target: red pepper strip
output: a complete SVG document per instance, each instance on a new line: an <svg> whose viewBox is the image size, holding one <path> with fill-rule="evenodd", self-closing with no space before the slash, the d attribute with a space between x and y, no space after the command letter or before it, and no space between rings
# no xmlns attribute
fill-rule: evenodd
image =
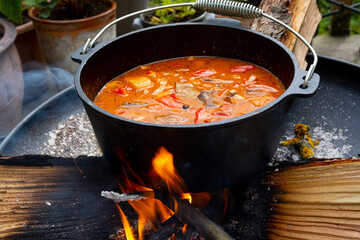
<svg viewBox="0 0 360 240"><path fill-rule="evenodd" d="M210 70L204 69L199 69L201 70L196 70L198 71L194 72L195 77L208 77L215 74L217 72L214 72Z"/></svg>
<svg viewBox="0 0 360 240"><path fill-rule="evenodd" d="M132 89L133 88L127 85L126 85L122 87L120 87L117 89L113 91L115 93L123 96L127 96L130 90L131 91Z"/></svg>
<svg viewBox="0 0 360 240"><path fill-rule="evenodd" d="M168 107L173 108L181 108L183 107L183 103L174 95L176 94L171 94L173 95L166 95L161 97L157 99L157 101L163 104Z"/></svg>
<svg viewBox="0 0 360 240"><path fill-rule="evenodd" d="M204 122L208 121L205 119L208 118L210 114L208 112L207 113L205 108L199 108L195 113L195 119L194 123L196 124L200 123L201 120L204 120Z"/></svg>
<svg viewBox="0 0 360 240"><path fill-rule="evenodd" d="M176 95L175 93L172 93L170 96L176 100L181 101Z"/></svg>
<svg viewBox="0 0 360 240"><path fill-rule="evenodd" d="M230 89L225 89L225 90L218 92L217 95L218 98L222 98L229 90Z"/></svg>
<svg viewBox="0 0 360 240"><path fill-rule="evenodd" d="M255 68L255 66L251 65L245 65L243 66L238 66L230 69L231 72L236 73L249 71Z"/></svg>
<svg viewBox="0 0 360 240"><path fill-rule="evenodd" d="M265 91L274 92L278 92L279 90L275 88L265 85L261 84L251 84L247 86L247 88L252 89L256 89Z"/></svg>
<svg viewBox="0 0 360 240"><path fill-rule="evenodd" d="M232 113L234 109L231 105L225 104L223 105L212 113L212 115L217 116L224 116L229 117L233 114L230 113Z"/></svg>

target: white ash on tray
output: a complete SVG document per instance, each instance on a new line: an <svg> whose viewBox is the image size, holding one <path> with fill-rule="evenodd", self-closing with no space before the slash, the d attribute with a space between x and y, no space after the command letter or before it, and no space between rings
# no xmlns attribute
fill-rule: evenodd
<svg viewBox="0 0 360 240"><path fill-rule="evenodd" d="M85 112L81 114L76 114L70 115L68 119L59 123L55 130L53 130L45 134L50 138L44 144L41 154L45 154L58 157L76 157L80 155L97 156L101 156L103 155L99 147L94 133L89 120Z"/></svg>
<svg viewBox="0 0 360 240"><path fill-rule="evenodd" d="M330 132L325 130L320 126L316 126L311 129L312 138L319 141L321 143L317 146L315 146L315 156L318 158L343 158L349 153L353 146L345 143L345 140L348 138L343 134L349 130L343 129L333 128ZM275 155L270 165L274 162L289 161L297 161L302 159L297 148L294 146L287 147L283 146L279 146ZM293 131L287 131L285 134L285 139L280 140L288 140L294 138L295 136ZM342 147L336 147L340 145Z"/></svg>
<svg viewBox="0 0 360 240"><path fill-rule="evenodd" d="M45 154L60 157L76 157L80 155L97 156L101 156L103 155L99 147L94 133L89 120L85 112L77 115L72 115L66 120L59 123L55 130L48 132L49 139L44 144L41 154ZM320 126L314 126L311 130L313 139L321 142L316 148L315 156L319 158L344 158L354 146L345 143L347 138L344 134L348 130L334 128L330 131L326 131ZM281 161L297 161L301 159L298 149L294 146L287 147L279 146L275 155L270 164ZM283 140L287 140L294 137L294 131L287 131Z"/></svg>

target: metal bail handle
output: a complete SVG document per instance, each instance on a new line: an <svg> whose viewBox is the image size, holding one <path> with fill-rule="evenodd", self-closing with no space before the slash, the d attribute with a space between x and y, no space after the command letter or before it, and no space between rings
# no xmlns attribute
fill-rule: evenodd
<svg viewBox="0 0 360 240"><path fill-rule="evenodd" d="M302 84L302 88L307 88L309 79L311 79L315 69L318 62L318 57L315 51L312 47L300 34L290 27L284 23L277 19L271 16L264 13L263 10L256 7L250 4L241 2L237 2L228 0L196 0L196 2L173 4L155 7L146 9L131 13L127 15L121 17L113 21L104 27L92 40L89 38L84 46L83 50L80 54L86 54L88 48L92 48L100 36L109 28L113 25L127 18L135 16L143 13L169 8L187 6L192 6L197 9L204 11L223 15L236 17L249 18L265 17L279 24L284 27L291 32L303 42L313 54L313 62L310 66L304 80L304 83Z"/></svg>

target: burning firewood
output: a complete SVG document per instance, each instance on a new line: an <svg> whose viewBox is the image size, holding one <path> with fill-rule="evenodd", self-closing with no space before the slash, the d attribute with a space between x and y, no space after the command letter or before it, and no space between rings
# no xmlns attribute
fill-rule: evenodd
<svg viewBox="0 0 360 240"><path fill-rule="evenodd" d="M101 196L112 200L117 203L131 201L138 201L147 199L152 197L149 195L153 195L153 192L143 192L140 194L135 194L123 193L121 194L116 192L110 191L102 191L101 194Z"/></svg>
<svg viewBox="0 0 360 240"><path fill-rule="evenodd" d="M180 199L174 196L170 196L168 193L164 192L157 191L153 192L147 192L125 193L121 194L114 192L102 191L101 196L108 198L118 203L120 202L133 201L146 200L144 199L154 198L160 200L164 204L174 211L175 215L181 220L186 223L190 225L203 237L208 240L229 240L233 239L220 227L216 224L211 221L196 208L189 203L188 201Z"/></svg>

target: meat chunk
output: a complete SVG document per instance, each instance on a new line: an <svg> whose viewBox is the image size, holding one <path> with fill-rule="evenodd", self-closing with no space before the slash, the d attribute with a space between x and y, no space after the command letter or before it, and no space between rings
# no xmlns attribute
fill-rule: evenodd
<svg viewBox="0 0 360 240"><path fill-rule="evenodd" d="M180 83L176 82L175 85L175 91L179 96L183 96L189 98L195 98L199 93L199 91L192 85L194 84L188 83Z"/></svg>
<svg viewBox="0 0 360 240"><path fill-rule="evenodd" d="M182 124L188 121L188 117L174 114L170 114L168 115L159 116L155 117L155 119L156 121L161 124L174 125Z"/></svg>
<svg viewBox="0 0 360 240"><path fill-rule="evenodd" d="M206 107L212 108L217 106L218 104L213 101L214 97L213 94L216 92L212 90L211 91L207 91L203 90L203 92L202 90L198 96L198 99L203 102L205 103Z"/></svg>

